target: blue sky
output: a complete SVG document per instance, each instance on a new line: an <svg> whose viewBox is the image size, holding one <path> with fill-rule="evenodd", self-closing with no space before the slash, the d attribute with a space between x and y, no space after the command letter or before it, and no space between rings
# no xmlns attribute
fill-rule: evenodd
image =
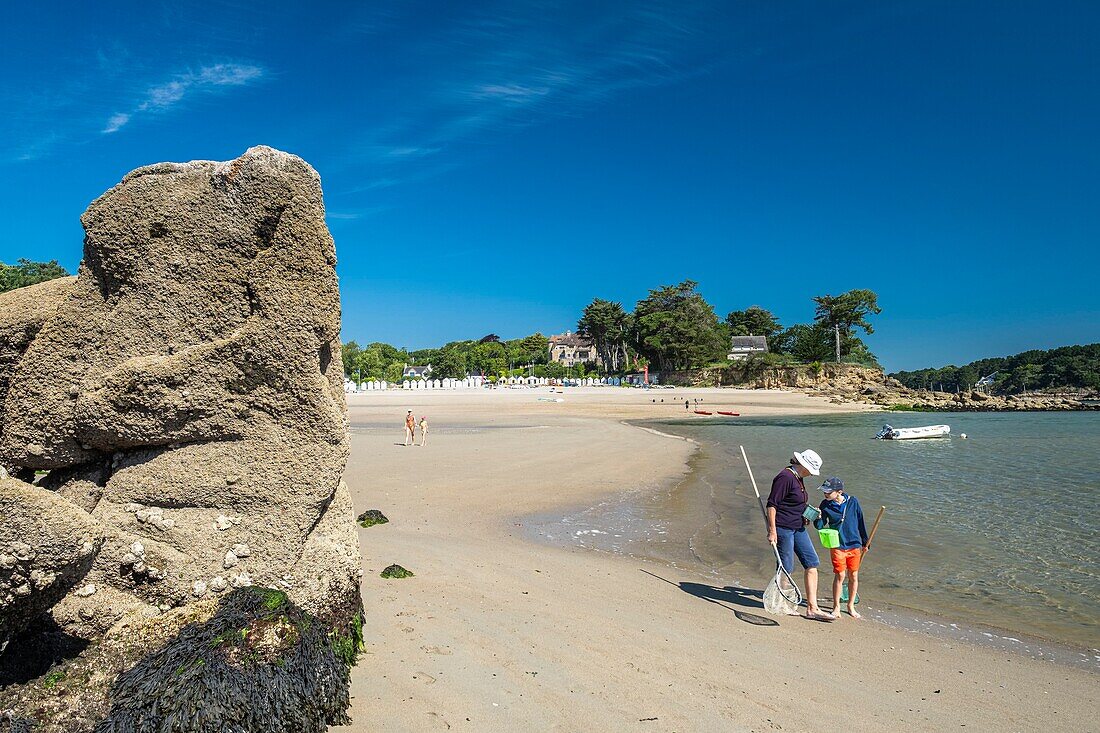
<svg viewBox="0 0 1100 733"><path fill-rule="evenodd" d="M632 304L650 288L691 277L721 314L758 303L789 324L812 318L811 295L863 287L877 290L883 310L868 341L889 369L913 368L1100 339L1100 303L1095 284L1100 224L1100 4L1059 2L513 2L205 3L21 3L6 7L0 35L0 260L55 258L74 271L82 254L79 216L89 202L137 166L164 160L229 159L258 143L300 154L320 171L340 262L345 338L419 348L493 332L507 338L574 327L581 308L595 295Z"/></svg>

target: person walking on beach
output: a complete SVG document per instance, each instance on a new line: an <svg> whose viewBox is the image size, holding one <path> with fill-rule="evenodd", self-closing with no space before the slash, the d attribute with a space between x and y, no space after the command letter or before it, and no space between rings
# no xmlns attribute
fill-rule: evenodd
<svg viewBox="0 0 1100 733"><path fill-rule="evenodd" d="M843 584L846 573L849 577L849 598L846 608L853 619L862 618L854 606L858 590L858 573L863 553L867 550L868 536L861 507L856 497L845 493L842 479L830 476L820 488L826 498L818 505L821 515L814 523L818 529L829 528L839 530L840 547L830 549L831 561L834 570L833 591L834 605L831 616L839 618Z"/></svg>
<svg viewBox="0 0 1100 733"><path fill-rule="evenodd" d="M428 429L428 421L426 416L422 416L419 423L420 434L421 436L420 445L421 447L425 446Z"/></svg>
<svg viewBox="0 0 1100 733"><path fill-rule="evenodd" d="M805 572L805 598L807 605L806 618L818 620L833 620L832 616L821 611L817 604L818 568L820 562L813 544L805 527L808 521L804 516L808 501L804 480L807 476L820 474L822 459L813 449L794 453L789 466L785 468L773 479L771 491L766 504L767 526L767 537L769 542L776 545L784 568L789 573L794 572L793 561L796 554Z"/></svg>
<svg viewBox="0 0 1100 733"><path fill-rule="evenodd" d="M414 428L415 424L415 419L412 410L408 410L405 419L405 442L404 444L407 448L411 443L415 444Z"/></svg>

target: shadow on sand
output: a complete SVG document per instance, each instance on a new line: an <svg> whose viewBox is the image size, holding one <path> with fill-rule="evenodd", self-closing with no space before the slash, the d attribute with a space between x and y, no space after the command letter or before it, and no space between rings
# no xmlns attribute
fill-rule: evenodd
<svg viewBox="0 0 1100 733"><path fill-rule="evenodd" d="M763 611L762 591L734 586L720 587L691 582L674 582L647 570L640 569L644 573L676 587L688 594L732 611L739 620L758 626L779 626L778 622L773 619L757 614L744 611L733 606L738 606Z"/></svg>

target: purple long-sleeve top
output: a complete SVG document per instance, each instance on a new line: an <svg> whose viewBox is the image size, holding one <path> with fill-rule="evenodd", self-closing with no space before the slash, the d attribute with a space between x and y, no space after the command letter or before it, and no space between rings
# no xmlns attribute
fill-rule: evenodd
<svg viewBox="0 0 1100 733"><path fill-rule="evenodd" d="M808 496L803 481L790 469L785 468L773 480L771 490L766 506L776 508L776 526L784 528L797 530L803 527L803 514L808 502Z"/></svg>

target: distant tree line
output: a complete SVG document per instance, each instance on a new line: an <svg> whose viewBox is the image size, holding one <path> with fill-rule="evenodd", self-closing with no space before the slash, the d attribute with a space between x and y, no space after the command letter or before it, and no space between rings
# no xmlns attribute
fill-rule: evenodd
<svg viewBox="0 0 1100 733"><path fill-rule="evenodd" d="M55 259L48 262L36 262L20 258L15 265L10 265L0 262L0 293L70 275Z"/></svg>
<svg viewBox="0 0 1100 733"><path fill-rule="evenodd" d="M830 360L852 362L878 367L877 360L856 333L857 329L872 334L873 328L866 318L880 312L876 294L869 290L853 290L836 296L828 295L815 297L815 320L811 323L784 327L773 313L758 306L730 312L723 321L698 291L696 281L686 280L678 284L657 288L637 302L632 313L626 311L620 303L597 298L585 307L576 331L591 340L610 371L618 372L640 364L648 364L659 370L679 370L726 364L731 336L765 336L771 353L755 359L766 363L817 362Z"/></svg>
<svg viewBox="0 0 1100 733"><path fill-rule="evenodd" d="M502 341L496 334L488 334L480 339L449 342L442 347L408 351L378 341L362 347L352 340L342 346L342 354L345 374L351 379L360 381L379 380L395 383L401 381L405 365L432 366L432 379L463 378L469 375L479 375L494 379L505 376L531 376L557 378L586 376L597 372L593 365L579 365L569 368L549 361L548 338L539 332L522 338Z"/></svg>
<svg viewBox="0 0 1100 733"><path fill-rule="evenodd" d="M696 281L687 280L653 289L628 312L621 303L596 297L584 308L577 324L577 334L590 340L603 365L598 369L595 362L567 367L549 360L548 338L540 333L504 342L493 333L478 340L455 341L438 348L409 351L378 342L362 347L352 340L343 346L344 371L351 379L400 381L404 365L432 365L432 378L460 378L473 374L494 378L499 376L582 377L600 373L619 374L647 367L658 371L727 365L731 335L765 336L771 353L752 358L755 365L843 361L878 367L878 362L856 332L873 333L868 317L879 312L876 294L869 290L854 290L835 296L815 296L815 321L784 328L774 314L758 306L728 313L723 321L700 293Z"/></svg>
<svg viewBox="0 0 1100 733"><path fill-rule="evenodd" d="M1083 389L1100 389L1100 343L1080 346L1069 346L1048 350L1030 350L1011 356L982 359L960 366L949 365L941 368L930 368L912 371L900 371L890 375L912 389L931 389L952 392L970 390L984 377L995 375L989 390L999 394L1015 394L1030 390Z"/></svg>

